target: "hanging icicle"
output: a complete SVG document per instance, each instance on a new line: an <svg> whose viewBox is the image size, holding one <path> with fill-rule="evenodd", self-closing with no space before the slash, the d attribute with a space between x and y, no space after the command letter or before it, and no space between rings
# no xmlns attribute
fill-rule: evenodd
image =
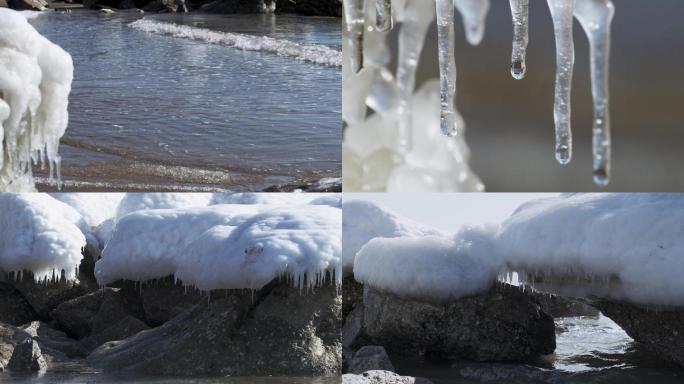
<svg viewBox="0 0 684 384"><path fill-rule="evenodd" d="M386 32L392 29L393 25L391 0L376 0L376 27L379 32Z"/></svg>
<svg viewBox="0 0 684 384"><path fill-rule="evenodd" d="M350 51L350 63L353 73L359 73L363 67L364 56L363 53L363 47L365 20L364 10L365 6L365 0L346 0L343 2L348 35L348 44Z"/></svg>
<svg viewBox="0 0 684 384"><path fill-rule="evenodd" d="M510 0L510 7L511 9L514 32L511 63L511 73L514 79L522 80L526 75L526 52L529 40L529 0Z"/></svg>
<svg viewBox="0 0 684 384"><path fill-rule="evenodd" d="M594 105L593 131L593 163L594 181L597 185L604 186L609 183L610 176L611 148L609 102L609 69L611 25L615 10L613 3L609 0L579 0L576 7L575 15L586 33L590 44L592 92Z"/></svg>
<svg viewBox="0 0 684 384"><path fill-rule="evenodd" d="M448 136L454 136L457 132L455 124L455 108L454 99L456 88L456 66L455 59L454 0L436 0L436 9L439 59L440 83L440 98L441 102L440 115L440 124L442 133Z"/></svg>
<svg viewBox="0 0 684 384"><path fill-rule="evenodd" d="M470 45L476 46L480 44L485 34L485 22L490 6L490 0L455 0L455 6L462 16L465 29L466 38Z"/></svg>

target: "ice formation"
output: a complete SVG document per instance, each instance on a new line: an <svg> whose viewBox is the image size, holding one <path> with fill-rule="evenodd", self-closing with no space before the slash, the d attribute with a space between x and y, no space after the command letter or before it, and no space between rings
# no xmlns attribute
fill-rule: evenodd
<svg viewBox="0 0 684 384"><path fill-rule="evenodd" d="M28 22L25 16L12 10L0 8L0 82L0 137L2 141L0 148L0 191L29 191L35 189L31 169L32 164L49 164L51 180L56 177L59 181L60 157L58 153L59 140L66 130L68 123L67 105L73 77L73 64L69 54L39 34Z"/></svg>
<svg viewBox="0 0 684 384"><path fill-rule="evenodd" d="M486 289L498 278L505 281L530 285L541 291L580 297L596 296L648 305L684 305L684 217L684 197L680 194L573 194L532 201L521 206L503 224L474 229L466 227L452 236L435 234L405 235L397 232L386 236L378 231L388 226L386 217L390 214L392 226L399 227L408 221L366 202L356 202L349 210L344 204L344 261L353 260L353 272L355 279L380 289L402 296L427 300L445 300L454 299ZM348 226L356 230L356 237L346 233Z"/></svg>
<svg viewBox="0 0 684 384"><path fill-rule="evenodd" d="M88 229L80 214L71 207L44 194L27 193L23 194L4 193L0 195L0 264L0 272L14 272L19 276L25 271L31 271L36 281L59 279L63 273L67 280L72 281L76 279L78 267L82 258L82 249L86 244L84 233Z"/></svg>
<svg viewBox="0 0 684 384"><path fill-rule="evenodd" d="M307 45L283 39L278 39L265 36L254 36L236 33L214 31L207 29L145 19L140 19L130 24L131 28L147 32L169 35L176 37L223 45L250 51L262 51L313 63L330 66L342 66L341 52L328 46L311 44Z"/></svg>
<svg viewBox="0 0 684 384"><path fill-rule="evenodd" d="M418 238L426 236L445 236L441 231L419 223L400 217L369 202L358 200L350 200L343 203L342 208L344 213L343 218L343 255L342 260L343 270L346 275L351 274L353 269L356 255L363 246L374 238Z"/></svg>
<svg viewBox="0 0 684 384"><path fill-rule="evenodd" d="M130 213L117 222L112 236L102 252L102 257L97 263L95 272L99 283L107 284L120 279L143 281L174 275L185 283L205 290L239 288L258 289L281 275L289 277L299 286L316 286L326 272L339 276L341 247L341 209L318 205L303 205L291 207L264 205L230 205L226 204L199 208L156 210L146 210Z"/></svg>
<svg viewBox="0 0 684 384"><path fill-rule="evenodd" d="M37 280L50 279L64 271L67 279L74 280L86 246L97 259L101 253L90 248L93 238L104 249L96 265L96 275L101 284L105 284L121 279L142 281L174 275L185 284L208 290L234 288L257 289L282 275L297 286L313 288L329 273L341 283L341 214L339 194L145 194L86 193L82 194L0 194L0 272L32 271Z"/></svg>
<svg viewBox="0 0 684 384"><path fill-rule="evenodd" d="M436 17L437 25L440 78L440 127L443 135L459 137L456 141L464 151L459 158L457 178L468 172L473 176L467 165L468 155L463 135L465 124L455 105L456 84L454 13L457 9L462 16L467 41L475 46L480 43L484 35L486 16L490 6L490 0L435 0L419 1L403 0L388 4L386 0L377 0L374 4L369 0L344 0L346 24L346 45L345 56L351 70L344 70L343 103L350 106L343 108L343 117L349 126L371 125L392 143L391 147L361 158L352 144L348 145L347 153L350 165L357 168L366 165L370 168L380 167L390 171L409 163L408 155L416 144L415 139L416 134L414 114L423 112L411 104L415 85L415 73L429 25ZM556 158L562 164L570 163L572 153L571 108L570 98L574 63L573 18L577 18L588 36L591 48L591 70L594 105L593 140L594 180L597 185L608 185L610 172L610 129L608 79L610 44L610 27L614 12L613 3L609 0L547 0L553 21L556 40L556 79L554 105L554 114L556 137ZM511 75L517 79L523 79L527 73L525 57L529 39L529 0L510 0L513 25L513 44L511 58ZM392 20L387 21L386 15L391 12L400 26L396 79L387 68L391 60L385 40L387 31L394 25ZM363 173L356 170L348 177L352 190L371 190L373 186L363 182ZM403 185L410 190L439 190L435 185ZM453 183L452 190L466 190L474 184ZM370 107L379 117L366 119L366 106ZM376 25L369 24L369 20L376 20ZM414 174L421 174L421 170L414 169ZM430 163L422 158L419 162Z"/></svg>

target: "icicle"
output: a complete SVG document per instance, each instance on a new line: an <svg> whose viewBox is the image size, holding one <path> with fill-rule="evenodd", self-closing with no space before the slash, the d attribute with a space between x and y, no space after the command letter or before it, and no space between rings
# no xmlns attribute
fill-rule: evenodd
<svg viewBox="0 0 684 384"><path fill-rule="evenodd" d="M529 40L529 0L510 0L510 8L511 8L514 33L511 63L511 73L514 78L520 80L526 77L526 52Z"/></svg>
<svg viewBox="0 0 684 384"><path fill-rule="evenodd" d="M464 23L467 41L472 45L479 45L484 37L485 29L485 22L490 6L490 0L455 0L455 5L461 14Z"/></svg>
<svg viewBox="0 0 684 384"><path fill-rule="evenodd" d="M455 108L454 99L456 88L455 38L454 25L454 0L436 0L436 6L439 60L441 101L440 121L442 133L448 136L454 136L457 132L455 118Z"/></svg>
<svg viewBox="0 0 684 384"><path fill-rule="evenodd" d="M363 67L364 56L363 51L364 29L365 25L364 14L364 6L365 0L344 0L344 10L348 35L348 45L350 50L351 68L353 73L359 73Z"/></svg>
<svg viewBox="0 0 684 384"><path fill-rule="evenodd" d="M391 10L391 0L376 0L376 27L378 31L383 32L387 32L393 28L393 22Z"/></svg>
<svg viewBox="0 0 684 384"><path fill-rule="evenodd" d="M594 182L600 186L605 186L609 183L611 150L609 100L609 68L611 24L615 10L613 3L609 0L578 0L575 12L576 17L584 29L590 43L592 90L594 105L593 140L593 162Z"/></svg>
<svg viewBox="0 0 684 384"><path fill-rule="evenodd" d="M420 55L423 49L428 29L434 17L434 13L424 1L409 1L406 6L398 40L399 45L398 56L398 63L396 79L399 96L397 112L399 145L399 150L404 153L409 152L411 147L410 138L412 128L411 99L415 87L416 73Z"/></svg>
<svg viewBox="0 0 684 384"><path fill-rule="evenodd" d="M572 32L573 20L573 14L575 7L575 0L547 0L553 20L556 43L556 78L554 108L554 115L556 135L556 158L560 164L568 164L572 156L571 107L571 87L574 65L574 45Z"/></svg>

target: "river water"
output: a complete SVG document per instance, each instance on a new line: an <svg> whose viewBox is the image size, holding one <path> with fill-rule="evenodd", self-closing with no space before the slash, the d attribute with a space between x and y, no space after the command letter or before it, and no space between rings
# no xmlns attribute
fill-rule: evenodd
<svg viewBox="0 0 684 384"><path fill-rule="evenodd" d="M72 54L75 65L75 76L70 102L70 125L62 142L63 174L66 190L199 190L210 189L259 190L274 184L306 181L339 176L341 168L341 68L333 61L340 49L340 19L276 15L143 14L131 11L110 15L84 10L68 13L53 12L30 19L36 29ZM169 26L185 26L184 34L170 35Z"/></svg>
<svg viewBox="0 0 684 384"><path fill-rule="evenodd" d="M649 382L671 384L684 382L684 370L661 361L642 349L616 324L603 315L596 317L569 317L556 319L556 339L557 347L555 353L541 361L529 364L472 363L466 362L444 363L392 360L400 374L427 377L436 384L460 384L485 382L496 383L562 383L575 384L607 383L624 384Z"/></svg>

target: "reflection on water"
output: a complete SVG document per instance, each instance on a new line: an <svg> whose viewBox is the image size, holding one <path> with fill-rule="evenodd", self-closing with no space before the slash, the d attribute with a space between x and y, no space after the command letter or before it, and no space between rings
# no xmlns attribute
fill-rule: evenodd
<svg viewBox="0 0 684 384"><path fill-rule="evenodd" d="M557 337L557 346L555 354L547 357L542 361L532 364L475 363L469 362L430 362L410 360L403 360L393 357L393 362L402 374L429 378L436 384L459 384L484 382L501 383L574 383L580 384L595 383L642 383L648 381L660 383L684 383L684 370L663 362L640 348L622 329L609 319L603 316L597 317L572 317L556 319Z"/></svg>
<svg viewBox="0 0 684 384"><path fill-rule="evenodd" d="M184 166L203 171L220 172L217 176L202 183L192 180L184 182L190 185L222 185L236 189L248 182L247 187L263 182L264 175L291 178L339 175L341 164L340 142L341 76L339 68L311 63L266 52L248 51L192 40L144 32L131 28L128 24L144 16L137 13L119 12L114 16L104 16L95 12L81 11L67 14L52 13L30 21L39 31L72 54L75 64L75 77L70 103L70 124L63 142L65 178L82 182L144 183L157 167ZM340 19L263 15L193 15L145 15L146 20L156 20L222 31L285 39L306 45L317 45L340 49ZM120 168L124 176L109 177L107 165ZM162 175L156 177L174 185L184 184ZM244 180L245 175L260 175L254 180ZM139 163L138 167L129 167L130 162Z"/></svg>

